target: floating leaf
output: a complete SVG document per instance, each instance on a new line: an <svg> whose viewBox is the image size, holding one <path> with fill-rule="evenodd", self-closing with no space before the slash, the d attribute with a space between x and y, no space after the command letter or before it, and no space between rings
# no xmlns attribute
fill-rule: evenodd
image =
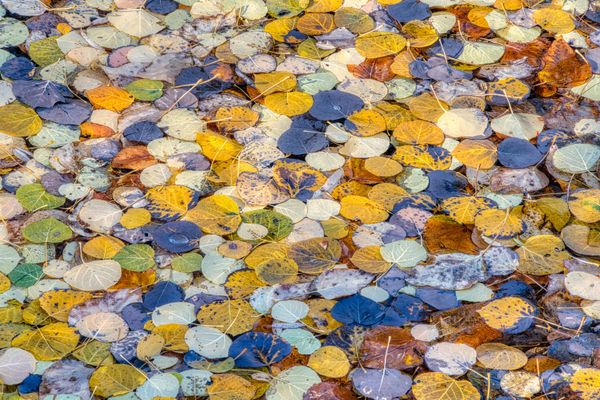
<svg viewBox="0 0 600 400"><path fill-rule="evenodd" d="M149 269L155 266L154 256L155 254L154 250L151 246L144 244L131 244L133 245L128 245L120 249L117 254L113 258L113 260L118 262L123 269L137 272L141 272Z"/></svg>
<svg viewBox="0 0 600 400"><path fill-rule="evenodd" d="M74 328L70 327L65 323L58 322L46 325L23 333L16 337L12 342L12 346L21 348L33 354L37 360L46 361L59 360L74 351L79 341L79 336Z"/></svg>
<svg viewBox="0 0 600 400"><path fill-rule="evenodd" d="M478 312L487 324L491 327L500 331L510 333L520 333L530 328L533 323L534 317L536 313L536 309L527 301L519 297L512 297L508 296L491 302L481 308Z"/></svg>
<svg viewBox="0 0 600 400"><path fill-rule="evenodd" d="M47 218L27 225L23 230L23 236L28 240L34 243L60 243L71 238L73 232L68 226L54 218Z"/></svg>
<svg viewBox="0 0 600 400"><path fill-rule="evenodd" d="M12 103L1 107L0 108L0 132L13 136L24 137L36 135L42 128L42 120L34 110L19 103Z"/></svg>
<svg viewBox="0 0 600 400"><path fill-rule="evenodd" d="M468 380L456 380L440 372L428 372L418 375L415 379L415 383L412 388L412 392L417 400L476 400L480 398L480 393Z"/></svg>
<svg viewBox="0 0 600 400"><path fill-rule="evenodd" d="M139 370L132 366L124 364L113 364L106 366L101 366L91 375L89 385L92 392L101 397L107 397L123 395L129 393L143 384L146 380L145 375Z"/></svg>
<svg viewBox="0 0 600 400"><path fill-rule="evenodd" d="M86 94L90 102L94 107L119 112L130 106L134 101L134 97L124 90L116 87L108 86L101 86L87 91Z"/></svg>

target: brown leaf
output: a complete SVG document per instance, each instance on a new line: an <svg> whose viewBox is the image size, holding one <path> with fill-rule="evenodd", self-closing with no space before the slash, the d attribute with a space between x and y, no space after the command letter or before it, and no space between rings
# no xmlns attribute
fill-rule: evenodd
<svg viewBox="0 0 600 400"><path fill-rule="evenodd" d="M541 67L541 57L547 50L549 45L549 41L543 38L539 38L529 43L515 43L511 42L506 44L505 52L501 60L502 63L507 63L525 58L527 63L532 66L537 68Z"/></svg>
<svg viewBox="0 0 600 400"><path fill-rule="evenodd" d="M544 66L542 70L537 74L541 82L555 85L559 87L571 87L581 85L591 77L592 73L590 65L586 62L584 58L578 54L571 48L567 42L561 38L554 41L542 58Z"/></svg>
<svg viewBox="0 0 600 400"><path fill-rule="evenodd" d="M474 6L470 5L459 5L454 7L450 7L448 11L454 14L460 27L460 32L467 37L472 39L476 39L484 37L488 35L492 31L488 28L482 27L476 25L469 21L468 16L469 13Z"/></svg>
<svg viewBox="0 0 600 400"><path fill-rule="evenodd" d="M395 75L390 67L394 61L394 59L391 55L386 57L367 59L362 63L355 65L348 65L347 68L356 78L373 79L379 81L387 81L392 79Z"/></svg>
<svg viewBox="0 0 600 400"><path fill-rule="evenodd" d="M115 168L124 169L141 170L157 163L157 161L148 151L145 145L126 147L119 152L112 161L112 167Z"/></svg>
<svg viewBox="0 0 600 400"><path fill-rule="evenodd" d="M432 323L439 327L440 331L440 335L445 341L466 344L475 348L481 344L493 341L503 336L500 332L488 326L477 312L477 309L481 307L481 304L473 303L449 310L438 312L432 315Z"/></svg>
<svg viewBox="0 0 600 400"><path fill-rule="evenodd" d="M312 386L304 395L303 400L354 400L358 397L349 389L333 382L322 382Z"/></svg>
<svg viewBox="0 0 600 400"><path fill-rule="evenodd" d="M385 368L408 369L422 364L423 360L421 356L426 350L427 347L425 343L414 339L408 328L380 326L373 329L367 333L361 347L360 352L362 360L362 366L370 368Z"/></svg>
<svg viewBox="0 0 600 400"><path fill-rule="evenodd" d="M456 222L449 217L441 215L435 215L427 220L423 235L426 249L433 254L438 254L460 252L467 254L478 254L479 250L475 244L471 241L471 231L465 226Z"/></svg>

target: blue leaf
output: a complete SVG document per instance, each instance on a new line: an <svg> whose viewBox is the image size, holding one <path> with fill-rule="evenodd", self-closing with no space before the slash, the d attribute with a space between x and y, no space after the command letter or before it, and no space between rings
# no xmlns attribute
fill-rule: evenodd
<svg viewBox="0 0 600 400"><path fill-rule="evenodd" d="M542 158L542 154L535 146L525 139L515 138L510 137L504 140L499 144L497 149L499 162L506 167L511 168L525 168L537 164Z"/></svg>
<svg viewBox="0 0 600 400"><path fill-rule="evenodd" d="M362 108L364 104L361 98L352 94L343 92L336 90L331 90L327 91L322 91L316 94L313 98L313 104L309 112L310 115L315 118L322 121L343 119Z"/></svg>
<svg viewBox="0 0 600 400"><path fill-rule="evenodd" d="M405 0L387 7L387 11L390 16L399 23L406 23L413 20L423 20L431 16L431 11L427 5L416 0Z"/></svg>
<svg viewBox="0 0 600 400"><path fill-rule="evenodd" d="M19 101L31 107L37 108L38 107L51 107L60 102L64 102L72 95L66 86L51 81L37 80L15 80L12 85L12 89L15 96Z"/></svg>
<svg viewBox="0 0 600 400"><path fill-rule="evenodd" d="M37 108L36 111L42 119L54 122L59 124L72 125L79 125L87 120L92 115L92 107L87 102L80 100L72 100L67 103L62 103L56 104L52 107L48 108Z"/></svg>
<svg viewBox="0 0 600 400"><path fill-rule="evenodd" d="M261 332L248 332L241 335L234 340L229 350L229 356L233 358L237 367L246 368L253 368L267 366L280 361L288 355L291 351L291 346L281 338L273 334Z"/></svg>
<svg viewBox="0 0 600 400"><path fill-rule="evenodd" d="M425 304L420 300L415 297L402 293L391 303L391 307L397 312L401 315L405 317L409 321L424 321L427 317L427 313L425 309Z"/></svg>
<svg viewBox="0 0 600 400"><path fill-rule="evenodd" d="M195 224L191 222L181 221L175 221L164 224L153 230L152 233L154 241L157 245L168 252L177 253L187 252L193 249L197 246L197 242L202 235L200 228Z"/></svg>
<svg viewBox="0 0 600 400"><path fill-rule="evenodd" d="M4 76L14 80L31 80L36 68L35 64L27 58L23 57L14 57L4 62L0 68L0 73Z"/></svg>
<svg viewBox="0 0 600 400"><path fill-rule="evenodd" d="M144 325L147 321L151 319L150 312L142 303L131 303L123 308L121 315L128 325L131 330L139 330L143 329Z"/></svg>
<svg viewBox="0 0 600 400"><path fill-rule="evenodd" d="M164 136L164 134L160 128L155 123L148 121L142 121L133 124L128 127L122 132L126 139L132 142L138 142L142 143L147 144L154 140L158 139Z"/></svg>
<svg viewBox="0 0 600 400"><path fill-rule="evenodd" d="M468 183L466 178L454 171L446 171L436 170L428 173L429 183L426 192L434 197L438 199L446 199L452 197L458 197L464 195L464 190Z"/></svg>
<svg viewBox="0 0 600 400"><path fill-rule="evenodd" d="M146 9L154 13L165 15L170 13L174 11L178 8L178 3L171 0L150 0L145 5Z"/></svg>
<svg viewBox="0 0 600 400"><path fill-rule="evenodd" d="M178 302L182 301L185 296L182 288L174 283L169 281L162 281L154 285L152 289L145 294L143 298L143 306L150 311L154 310L156 308L169 303Z"/></svg>
<svg viewBox="0 0 600 400"><path fill-rule="evenodd" d="M329 142L325 135L321 132L325 131L325 126L322 122L309 119L303 116L293 118L290 128L282 134L278 141L278 146L283 152L298 155L302 155L320 150L328 146Z"/></svg>
<svg viewBox="0 0 600 400"><path fill-rule="evenodd" d="M335 304L331 310L331 315L338 321L347 324L357 324L367 326L375 325L383 319L385 311L385 307L380 304L360 295L356 294L342 300Z"/></svg>
<svg viewBox="0 0 600 400"><path fill-rule="evenodd" d="M421 300L432 307L438 310L446 310L457 307L461 305L456 296L456 292L452 290L445 290L430 288L423 287L416 289L416 296Z"/></svg>

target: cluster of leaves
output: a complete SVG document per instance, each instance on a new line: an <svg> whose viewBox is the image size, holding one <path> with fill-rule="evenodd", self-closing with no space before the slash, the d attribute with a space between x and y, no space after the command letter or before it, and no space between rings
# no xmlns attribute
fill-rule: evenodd
<svg viewBox="0 0 600 400"><path fill-rule="evenodd" d="M600 10L592 0L107 0L0 0L0 382L6 399L138 399L207 397L212 400L335 400L370 399L462 400L532 398L600 400L600 121Z"/></svg>

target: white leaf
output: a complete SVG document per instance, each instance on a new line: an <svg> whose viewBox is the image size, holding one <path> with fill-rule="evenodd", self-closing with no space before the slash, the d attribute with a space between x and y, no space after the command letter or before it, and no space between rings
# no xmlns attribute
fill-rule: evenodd
<svg viewBox="0 0 600 400"><path fill-rule="evenodd" d="M136 37L143 37L151 35L161 31L164 27L159 19L143 9L123 9L111 13L107 16L110 23L119 30L129 35Z"/></svg>

